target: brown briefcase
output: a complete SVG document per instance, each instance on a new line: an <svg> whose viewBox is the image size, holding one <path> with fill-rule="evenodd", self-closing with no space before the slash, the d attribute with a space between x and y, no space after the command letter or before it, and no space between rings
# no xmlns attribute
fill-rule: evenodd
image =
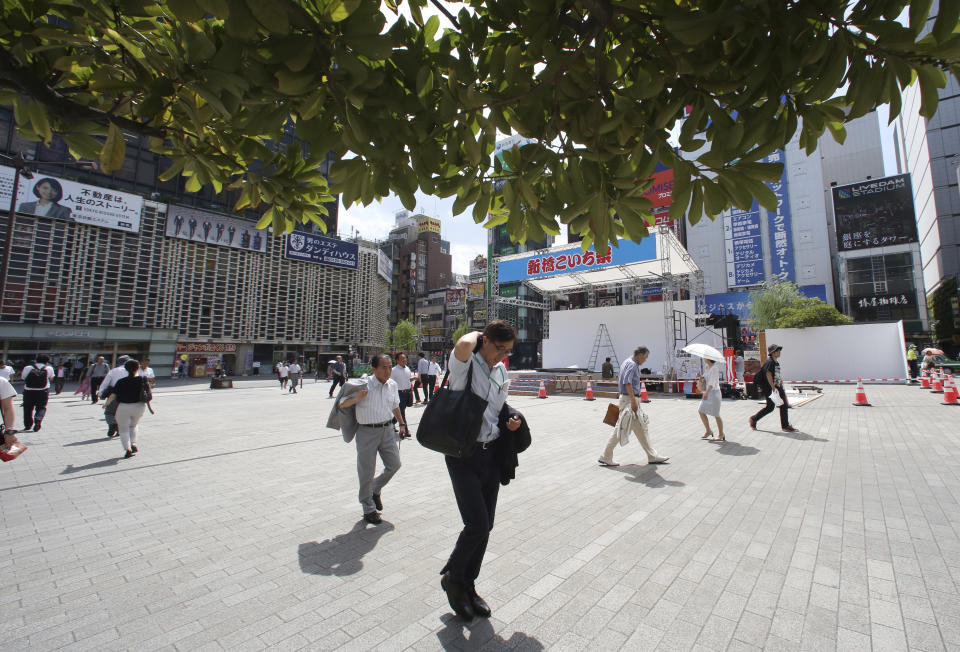
<svg viewBox="0 0 960 652"><path fill-rule="evenodd" d="M620 410L618 405L613 403L609 403L607 409L606 414L603 419L603 423L612 426L616 426L617 421L619 416Z"/></svg>

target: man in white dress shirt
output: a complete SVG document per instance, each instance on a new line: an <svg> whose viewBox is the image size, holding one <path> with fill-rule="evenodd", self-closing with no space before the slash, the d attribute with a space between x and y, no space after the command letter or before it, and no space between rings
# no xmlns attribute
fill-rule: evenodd
<svg viewBox="0 0 960 652"><path fill-rule="evenodd" d="M397 354L397 364L392 368L391 375L391 379L397 384L400 403L400 409L402 417L402 421L406 424L406 415L405 408L412 405L412 394L411 385L412 373L406 365L407 360L405 353L401 352ZM408 438L411 436L408 430L401 434L401 438Z"/></svg>
<svg viewBox="0 0 960 652"><path fill-rule="evenodd" d="M341 409L355 405L356 419L359 425L355 438L357 449L357 467L359 483L359 501L362 506L364 519L371 524L378 524L382 522L379 511L383 509L380 493L385 486L400 468L399 439L392 427L392 419L396 418L399 424L401 438L406 434L407 427L401 411L397 383L391 379L392 365L390 355L378 353L371 361L373 375L369 376L365 387L340 403ZM384 467L380 475L374 477L378 452Z"/></svg>
<svg viewBox="0 0 960 652"><path fill-rule="evenodd" d="M97 394L99 398L104 399L108 397L110 389L115 385L117 381L129 375L124 365L131 358L127 355L122 355L117 358L117 365L107 373L99 387ZM119 432L116 417L117 403L115 399L112 404L105 406L104 411L105 420L108 425L107 438L119 436Z"/></svg>
<svg viewBox="0 0 960 652"><path fill-rule="evenodd" d="M21 372L21 376L24 381L23 396L23 411L24 429L28 430L32 428L35 433L42 428L42 421L46 413L49 394L50 382L54 377L54 370L48 363L48 356L42 355L37 357L36 362L24 366Z"/></svg>
<svg viewBox="0 0 960 652"><path fill-rule="evenodd" d="M424 392L424 396L423 403L425 404L429 402L432 397L433 387L429 380L429 373L430 365L429 360L426 359L424 352L418 353L417 372L420 381Z"/></svg>

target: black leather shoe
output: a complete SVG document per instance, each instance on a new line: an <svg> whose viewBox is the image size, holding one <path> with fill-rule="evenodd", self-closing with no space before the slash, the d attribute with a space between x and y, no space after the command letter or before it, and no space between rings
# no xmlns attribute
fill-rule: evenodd
<svg viewBox="0 0 960 652"><path fill-rule="evenodd" d="M383 511L383 506L380 494L373 494L372 499L378 511Z"/></svg>
<svg viewBox="0 0 960 652"><path fill-rule="evenodd" d="M138 452L138 448L136 444L131 444L131 449L133 453L137 453Z"/></svg>
<svg viewBox="0 0 960 652"><path fill-rule="evenodd" d="M456 615L467 621L473 620L475 613L471 596L465 585L452 579L448 572L442 576L441 585L447 596L449 605Z"/></svg>
<svg viewBox="0 0 960 652"><path fill-rule="evenodd" d="M131 450L127 450L124 456L125 459L128 459L134 456L134 452Z"/></svg>
<svg viewBox="0 0 960 652"><path fill-rule="evenodd" d="M470 594L471 592L471 603L476 615L485 618L489 618L491 615L491 611L489 605L477 593L475 587L471 587Z"/></svg>
<svg viewBox="0 0 960 652"><path fill-rule="evenodd" d="M374 511L375 512L364 513L363 517L367 522L375 525L380 524L382 520L378 512Z"/></svg>

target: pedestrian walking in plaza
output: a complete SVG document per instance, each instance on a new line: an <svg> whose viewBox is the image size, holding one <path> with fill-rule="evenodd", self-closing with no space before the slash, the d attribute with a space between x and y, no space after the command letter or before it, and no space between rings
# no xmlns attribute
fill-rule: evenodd
<svg viewBox="0 0 960 652"><path fill-rule="evenodd" d="M99 388L107 374L110 372L110 367L107 365L103 356L98 356L94 364L88 368L87 375L90 379L90 386L91 402L95 404L98 400Z"/></svg>
<svg viewBox="0 0 960 652"><path fill-rule="evenodd" d="M445 461L463 526L453 550L441 571L441 585L454 612L463 619L470 620L476 616L488 617L492 614L489 605L477 594L476 585L494 521L500 485L505 485L514 478L518 454L530 446L530 434L522 415L506 405L508 382L507 372L503 361L511 351L517 338L516 330L506 321L496 320L488 323L483 332L466 333L456 344L448 360L449 387L452 392L468 390L486 401L476 445L470 456L461 458L446 456Z"/></svg>
<svg viewBox="0 0 960 652"><path fill-rule="evenodd" d="M704 385L702 396L698 409L698 413L705 429L701 439L709 439L714 437L708 418L710 416L715 418L717 425L716 441L726 441L723 429L723 423L720 416L721 402L721 391L720 380L722 365L718 362L704 358L706 369L703 377Z"/></svg>
<svg viewBox="0 0 960 652"><path fill-rule="evenodd" d="M642 346L636 348L633 355L621 363L618 377L619 399L619 417L611 437L598 461L601 466L615 467L620 465L612 460L616 445L626 438L631 429L646 453L649 464L663 464L670 458L660 456L648 441L648 429L643 416L639 413L638 392L641 381L640 368L649 356L649 350Z"/></svg>
<svg viewBox="0 0 960 652"><path fill-rule="evenodd" d="M72 369L72 379L75 381L79 381L84 370L85 370L87 365L85 363L82 359L78 358L73 362Z"/></svg>
<svg viewBox="0 0 960 652"><path fill-rule="evenodd" d="M139 375L140 363L134 359L128 359L123 367L127 375L116 381L107 391L114 395L114 400L117 404L115 417L119 436L125 453L123 458L130 458L138 452L137 438L138 434L138 424L152 399L152 394L149 383L146 379Z"/></svg>
<svg viewBox="0 0 960 652"><path fill-rule="evenodd" d="M734 360L734 367L735 377L738 385L744 385L745 361L742 350L736 350Z"/></svg>
<svg viewBox="0 0 960 652"><path fill-rule="evenodd" d="M281 360L277 366L277 371L280 383L281 389L282 390L286 389L287 384L289 376L289 371L288 367L285 362Z"/></svg>
<svg viewBox="0 0 960 652"><path fill-rule="evenodd" d="M46 413L49 395L50 384L54 377L54 370L48 363L48 357L42 354L31 364L26 365L21 371L21 377L24 381L23 396L23 421L25 430L32 429L35 433L42 428L42 421Z"/></svg>
<svg viewBox="0 0 960 652"><path fill-rule="evenodd" d="M411 384L412 374L410 370L406 365L407 360L405 354L401 352L397 354L396 359L397 363L393 368L391 372L391 379L397 384L400 403L400 410L403 423L407 423L407 419L405 409L412 404L412 397ZM401 438L408 438L411 436L408 430L401 433Z"/></svg>
<svg viewBox="0 0 960 652"><path fill-rule="evenodd" d="M424 404L428 403L432 397L434 387L429 378L430 364L423 352L418 352L417 373L422 386L424 395L423 400Z"/></svg>
<svg viewBox="0 0 960 652"><path fill-rule="evenodd" d="M110 396L116 383L129 375L126 364L131 358L127 355L118 356L116 367L110 370L100 385L98 393L99 397L105 399ZM116 399L104 405L104 414L105 420L108 426L107 438L118 436L119 432L118 423L116 419L116 413L118 406Z"/></svg>
<svg viewBox="0 0 960 652"><path fill-rule="evenodd" d="M59 395L63 390L67 377L67 368L62 364L58 364L55 370L54 383L55 395Z"/></svg>
<svg viewBox="0 0 960 652"><path fill-rule="evenodd" d="M90 379L85 373L86 369L82 374L81 379L78 385L77 389L74 394L80 394L83 401L87 400L90 394Z"/></svg>
<svg viewBox="0 0 960 652"><path fill-rule="evenodd" d="M614 367L611 361L611 357L607 357L602 365L601 371L602 379L607 380L613 379L615 374Z"/></svg>
<svg viewBox="0 0 960 652"><path fill-rule="evenodd" d="M337 355L336 360L331 369L331 384L329 394L329 398L333 398L333 394L336 388L342 385L346 382L347 368L341 355Z"/></svg>
<svg viewBox="0 0 960 652"><path fill-rule="evenodd" d="M155 374L152 368L149 366L150 360L149 358L145 358L140 361L140 369L139 374L149 385L152 392L155 386Z"/></svg>
<svg viewBox="0 0 960 652"><path fill-rule="evenodd" d="M4 378L9 381L10 381L14 374L15 370L10 361L4 363L0 361L0 378Z"/></svg>
<svg viewBox="0 0 960 652"><path fill-rule="evenodd" d="M431 387L435 391L437 387L437 382L441 373L441 369L436 355L433 355L429 364L428 380Z"/></svg>
<svg viewBox="0 0 960 652"><path fill-rule="evenodd" d="M289 387L289 393L297 394L297 388L300 381L302 369L295 357L287 367L287 372Z"/></svg>
<svg viewBox="0 0 960 652"><path fill-rule="evenodd" d="M770 344L768 348L768 357L754 381L758 389L766 398L766 405L757 413L749 418L750 429L757 430L757 421L773 411L775 407L779 407L781 427L784 432L795 432L796 428L790 425L788 413L789 406L782 383L779 359L781 355L782 347L776 344Z"/></svg>
<svg viewBox="0 0 960 652"><path fill-rule="evenodd" d="M380 513L383 509L381 494L383 489L400 468L399 441L391 423L394 418L399 422L400 436L405 434L407 426L400 408L400 402L397 384L391 377L392 367L390 356L385 354L377 354L371 360L372 373L361 388L346 397L338 397L338 406L341 411L354 407L355 418L358 425L354 439L357 447L357 468L359 484L359 499L365 520L374 525L382 522ZM384 468L375 478L376 459L378 452Z"/></svg>

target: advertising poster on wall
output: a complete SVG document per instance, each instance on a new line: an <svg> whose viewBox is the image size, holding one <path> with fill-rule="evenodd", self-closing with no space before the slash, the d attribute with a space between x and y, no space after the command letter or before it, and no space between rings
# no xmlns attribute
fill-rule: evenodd
<svg viewBox="0 0 960 652"><path fill-rule="evenodd" d="M481 282L477 283L472 283L468 285L467 290L468 299L472 300L477 299L481 299L485 297L485 283Z"/></svg>
<svg viewBox="0 0 960 652"><path fill-rule="evenodd" d="M141 196L51 176L35 173L33 180L21 177L15 204L17 213L130 232L139 232L143 200ZM11 200L15 171L12 167L0 166L0 206L8 207Z"/></svg>
<svg viewBox="0 0 960 652"><path fill-rule="evenodd" d="M834 187L832 191L838 250L847 251L915 242L918 238L910 175L904 174L842 186Z"/></svg>
<svg viewBox="0 0 960 652"><path fill-rule="evenodd" d="M658 162L656 168L652 176L653 180L653 184L642 196L650 200L652 204L651 209L654 213L663 213L668 209L672 202L672 195L674 179L674 171L670 168L666 167Z"/></svg>
<svg viewBox="0 0 960 652"><path fill-rule="evenodd" d="M359 249L357 244L320 236L304 232L295 231L285 236L284 258L356 270L358 266Z"/></svg>
<svg viewBox="0 0 960 652"><path fill-rule="evenodd" d="M266 253L267 230L255 230L255 223L239 218L179 205L169 204L165 232L166 236L214 245L254 251Z"/></svg>
<svg viewBox="0 0 960 652"><path fill-rule="evenodd" d="M446 296L445 300L447 309L461 309L464 307L465 297L465 289L446 289Z"/></svg>
<svg viewBox="0 0 960 652"><path fill-rule="evenodd" d="M472 275L479 274L487 272L487 260L483 255L479 255L470 262L469 269L469 274Z"/></svg>
<svg viewBox="0 0 960 652"><path fill-rule="evenodd" d="M792 232L790 206L788 194L787 171L785 155L782 149L764 157L764 162L777 163L784 163L781 179L777 182L767 184L777 198L777 207L775 211L767 211L769 226L770 245L772 257L772 273L781 281L796 281L793 249L792 244Z"/></svg>
<svg viewBox="0 0 960 652"><path fill-rule="evenodd" d="M727 275L727 287L739 287L757 284L764 281L763 251L759 206L755 201L750 209L745 211L735 207L723 213Z"/></svg>
<svg viewBox="0 0 960 652"><path fill-rule="evenodd" d="M432 233L441 234L441 222L438 218L424 217L420 217L418 220L418 233Z"/></svg>
<svg viewBox="0 0 960 652"><path fill-rule="evenodd" d="M392 283L393 264L391 259L383 250L378 250L378 272L388 283Z"/></svg>

